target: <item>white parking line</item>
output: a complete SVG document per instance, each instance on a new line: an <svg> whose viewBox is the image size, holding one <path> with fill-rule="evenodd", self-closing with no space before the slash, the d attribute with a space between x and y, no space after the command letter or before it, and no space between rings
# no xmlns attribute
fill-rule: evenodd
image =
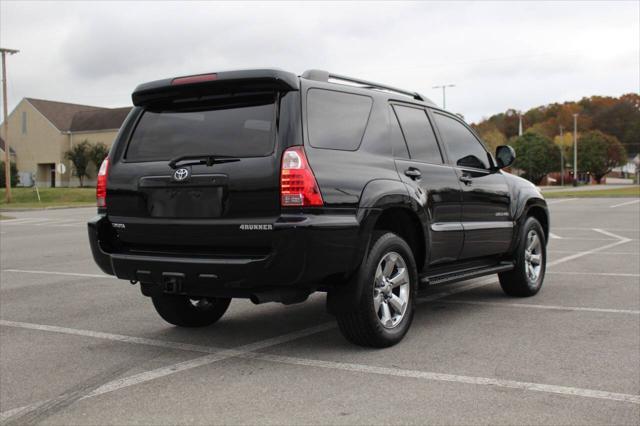
<svg viewBox="0 0 640 426"><path fill-rule="evenodd" d="M592 254L615 247L622 244L632 241L631 239L623 237L601 229L593 228L593 230L602 234L616 238L619 241L586 251L576 253L556 260L551 262L547 263L547 267L554 266L572 260Z"/></svg>
<svg viewBox="0 0 640 426"><path fill-rule="evenodd" d="M95 331L78 329L48 325L4 320L0 320L0 326L42 331L65 334L115 341L125 343L145 345L180 350L197 352L212 353L218 352L224 349L201 345L197 345L154 339L143 338L124 335L114 334Z"/></svg>
<svg viewBox="0 0 640 426"><path fill-rule="evenodd" d="M90 274L76 273L64 272L52 271L32 270L10 269L3 269L2 272L24 273L33 274L53 275L70 276L83 277L94 278L98 278L117 279L117 277L109 275L103 274Z"/></svg>
<svg viewBox="0 0 640 426"><path fill-rule="evenodd" d="M551 310L589 312L600 313L630 314L635 315L640 315L640 310L612 309L602 308L575 307L552 305L526 304L518 303L488 302L480 301L454 300L449 299L440 301L438 303L455 304L496 306L501 307L512 307L534 309Z"/></svg>
<svg viewBox="0 0 640 426"><path fill-rule="evenodd" d="M547 201L548 206L549 205L553 205L566 202L573 201L577 200L577 198L565 198L563 199L559 199L551 201Z"/></svg>
<svg viewBox="0 0 640 426"><path fill-rule="evenodd" d="M30 225L41 222L46 222L50 220L46 218L23 218L21 219L16 219L4 221L2 221L2 226L17 225Z"/></svg>
<svg viewBox="0 0 640 426"><path fill-rule="evenodd" d="M276 355L248 353L240 357L281 363L285 364L306 366L381 375L419 379L430 381L450 382L489 386L558 394L562 395L575 396L640 404L640 395L627 394L580 388L500 379L492 378L457 375L415 370L409 370L348 363L344 363L307 359Z"/></svg>
<svg viewBox="0 0 640 426"><path fill-rule="evenodd" d="M564 239L564 238L556 234L549 232L549 235L551 239Z"/></svg>
<svg viewBox="0 0 640 426"><path fill-rule="evenodd" d="M500 387L591 398L640 404L640 395L617 393L597 390L491 378L459 375L382 367L350 363L343 363L258 353L256 351L335 328L334 323L326 323L321 325L232 349L211 354L109 382L77 399L81 400L97 396L135 385L144 383L176 373L208 365L229 358L237 357L262 361L329 369L426 380ZM66 333L133 343L157 345L157 341L150 339L140 339L126 336L57 327L6 321L2 321L0 325ZM47 401L41 401L25 406L16 408L0 413L0 422L4 422L15 416L24 414L43 406ZM161 342L161 346L176 348L183 344L171 342ZM198 351L199 345L188 345L191 350ZM211 348L205 348L205 352L210 352Z"/></svg>
<svg viewBox="0 0 640 426"><path fill-rule="evenodd" d="M630 255L639 256L640 254L639 252L635 251L611 251L607 252L601 251L600 253L599 251L599 256L606 255ZM575 250L547 250L547 253L575 253Z"/></svg>
<svg viewBox="0 0 640 426"><path fill-rule="evenodd" d="M632 200L634 201L630 201L617 204L609 206L609 208L614 208L629 205L633 204L640 203L640 200Z"/></svg>
<svg viewBox="0 0 640 426"><path fill-rule="evenodd" d="M174 364L119 379L108 382L96 388L87 394L76 397L75 400L80 400L104 394L167 376L178 372L192 369L241 355L249 351L254 351L281 344L318 333L335 327L335 323L331 322L249 344L233 349L224 349L214 353L187 361ZM96 332L85 330L78 330L61 327L50 326L8 321L0 321L0 325L84 336L147 345L168 347L179 350L182 345L190 351L210 353L215 348L201 347L197 345L184 345L180 343L159 341L154 339L140 339L135 337ZM14 417L23 415L38 409L52 400L45 400L8 410L0 413L0 423L4 423Z"/></svg>
<svg viewBox="0 0 640 426"><path fill-rule="evenodd" d="M626 273L606 273L584 272L577 272L551 271L546 274L551 274L574 275L579 275L600 276L623 277L640 277L640 274Z"/></svg>
<svg viewBox="0 0 640 426"><path fill-rule="evenodd" d="M608 228L608 231L630 232L640 232L640 229L636 228ZM592 228L580 227L558 227L554 226L554 229L567 230L588 230L590 231L594 229Z"/></svg>

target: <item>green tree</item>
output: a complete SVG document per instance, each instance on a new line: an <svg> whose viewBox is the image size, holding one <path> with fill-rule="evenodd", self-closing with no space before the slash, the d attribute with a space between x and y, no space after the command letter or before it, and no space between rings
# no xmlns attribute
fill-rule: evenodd
<svg viewBox="0 0 640 426"><path fill-rule="evenodd" d="M106 144L102 143L103 142L98 142L90 148L89 154L91 163L95 165L96 170L100 170L99 169L103 161L107 156L109 152L109 149Z"/></svg>
<svg viewBox="0 0 640 426"><path fill-rule="evenodd" d="M560 148L549 139L543 136L533 132L526 132L523 136L515 138L513 142L513 147L516 152L516 160L513 167L523 171L523 177L529 180L535 184L539 184L542 179L549 173L553 171L557 171L560 167Z"/></svg>
<svg viewBox="0 0 640 426"><path fill-rule="evenodd" d="M584 133L578 138L578 166L580 170L587 171L591 173L599 184L603 177L609 173L613 168L625 163L627 159L626 153L624 147L616 137L604 133L596 130Z"/></svg>
<svg viewBox="0 0 640 426"><path fill-rule="evenodd" d="M18 182L18 172L16 164L12 161L10 164L10 182L12 187L16 186ZM5 174L5 163L0 161L0 188L4 188L6 183Z"/></svg>
<svg viewBox="0 0 640 426"><path fill-rule="evenodd" d="M88 177L87 169L91 158L90 156L91 146L87 140L85 140L75 145L69 150L65 152L64 157L72 163L74 168L74 175L78 177L80 183L80 187L83 187L85 177Z"/></svg>

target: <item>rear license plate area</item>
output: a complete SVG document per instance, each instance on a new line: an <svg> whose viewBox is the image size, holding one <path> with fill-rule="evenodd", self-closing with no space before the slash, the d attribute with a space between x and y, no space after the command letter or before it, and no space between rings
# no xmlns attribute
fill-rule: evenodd
<svg viewBox="0 0 640 426"><path fill-rule="evenodd" d="M219 186L215 187L196 187L192 186L179 188L175 187L146 189L147 208L150 216L160 218L217 218L222 217L225 194L224 187Z"/></svg>

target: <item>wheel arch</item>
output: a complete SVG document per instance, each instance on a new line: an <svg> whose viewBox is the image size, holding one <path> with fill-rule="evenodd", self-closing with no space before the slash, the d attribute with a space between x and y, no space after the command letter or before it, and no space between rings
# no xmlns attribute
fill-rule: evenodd
<svg viewBox="0 0 640 426"><path fill-rule="evenodd" d="M392 232L404 239L412 250L418 271L419 272L423 269L426 257L426 243L424 229L417 214L412 210L405 206L393 206L382 210L380 214L376 219L373 229L375 231L382 231L384 230Z"/></svg>
<svg viewBox="0 0 640 426"><path fill-rule="evenodd" d="M545 241L548 242L550 229L548 208L547 210L546 205L544 207L538 204L532 204L527 208L525 217L533 217L538 220L542 227L545 235Z"/></svg>
<svg viewBox="0 0 640 426"><path fill-rule="evenodd" d="M359 249L356 258L354 272L344 285L333 288L329 293L327 300L327 309L331 313L350 311L359 303L362 283L357 278L360 264L368 252L372 243L372 236L376 231L385 230L395 233L407 241L412 250L418 271L422 270L426 262L428 242L428 218L424 210L419 208L418 202L410 197L404 183L397 181L380 179L369 182L363 191L357 217L360 226Z"/></svg>

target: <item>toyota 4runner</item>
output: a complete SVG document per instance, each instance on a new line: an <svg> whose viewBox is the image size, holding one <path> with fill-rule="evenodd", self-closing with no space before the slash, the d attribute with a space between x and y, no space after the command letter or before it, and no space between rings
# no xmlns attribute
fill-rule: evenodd
<svg viewBox="0 0 640 426"><path fill-rule="evenodd" d="M504 292L511 296L532 296L540 290L545 274L546 242L550 231L547 205L535 185L501 170L512 163L516 155L510 146L499 146L494 156L488 153L476 133L457 116L443 110L418 93L317 70L310 70L300 76L279 70L265 69L211 73L156 81L138 86L132 96L134 106L100 169L97 186L98 215L87 224L93 257L103 272L137 283L163 319L176 326L193 327L210 325L222 317L233 298L248 298L257 304L272 301L290 304L304 301L314 291L327 291L327 309L335 315L344 337L357 344L378 347L392 346L404 337L412 321L418 287L453 282L497 273Z"/></svg>

